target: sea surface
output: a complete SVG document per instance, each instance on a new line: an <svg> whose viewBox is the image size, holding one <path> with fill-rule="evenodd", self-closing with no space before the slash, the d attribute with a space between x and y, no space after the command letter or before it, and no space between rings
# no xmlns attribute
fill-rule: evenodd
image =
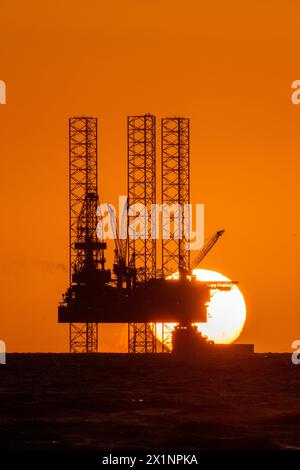
<svg viewBox="0 0 300 470"><path fill-rule="evenodd" d="M175 356L167 354L145 355L107 354L7 354L7 364L0 367L0 449L89 449L208 449L300 449L300 366L292 365L290 354L255 354L251 357L201 356L196 358Z"/></svg>

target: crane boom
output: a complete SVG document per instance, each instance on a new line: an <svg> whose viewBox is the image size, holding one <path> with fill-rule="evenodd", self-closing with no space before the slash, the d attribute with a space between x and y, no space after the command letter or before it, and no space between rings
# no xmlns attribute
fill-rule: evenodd
<svg viewBox="0 0 300 470"><path fill-rule="evenodd" d="M205 257L217 242L220 237L222 236L225 231L226 230L219 230L207 241L206 241L196 257L191 264L191 270L192 270L198 267L200 263Z"/></svg>

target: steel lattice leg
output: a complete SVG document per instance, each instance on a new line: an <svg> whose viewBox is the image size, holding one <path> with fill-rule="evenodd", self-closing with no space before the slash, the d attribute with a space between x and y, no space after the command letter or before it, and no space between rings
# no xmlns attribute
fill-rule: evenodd
<svg viewBox="0 0 300 470"><path fill-rule="evenodd" d="M80 324L76 323L70 323L70 352L75 353L93 353L98 352L98 323L84 323Z"/></svg>

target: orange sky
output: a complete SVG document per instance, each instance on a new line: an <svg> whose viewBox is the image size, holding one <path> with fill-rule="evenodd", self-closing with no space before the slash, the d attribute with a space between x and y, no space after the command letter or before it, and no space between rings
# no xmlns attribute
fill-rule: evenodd
<svg viewBox="0 0 300 470"><path fill-rule="evenodd" d="M201 266L238 280L247 304L248 318L240 342L255 342L257 351L289 351L291 342L300 337L299 308L297 294L299 271L299 228L298 207L299 195L300 107L291 103L291 82L300 78L299 40L300 28L300 6L297 0L286 2L274 0L211 2L167 0L67 1L1 1L0 20L0 78L7 84L7 104L0 107L1 207L0 281L1 285L0 338L6 341L8 351L68 351L67 326L57 325L57 304L68 283L68 116L83 114L99 117L100 196L103 202L115 202L117 195L126 193L126 115L150 112L158 116L184 115L191 118L191 180L192 202L205 203L206 236L219 228L226 228L226 234ZM114 330L111 339L100 337L101 349L119 348L126 343L126 336Z"/></svg>

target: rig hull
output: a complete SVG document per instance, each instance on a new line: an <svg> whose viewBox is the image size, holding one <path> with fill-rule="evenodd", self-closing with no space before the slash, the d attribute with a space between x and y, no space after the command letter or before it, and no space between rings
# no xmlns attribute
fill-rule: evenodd
<svg viewBox="0 0 300 470"><path fill-rule="evenodd" d="M100 323L129 323L133 322L142 323L202 323L207 321L207 304L210 299L210 289L205 283L193 282L186 280L174 280L156 279L148 282L132 290L110 286L76 285L72 286L66 294L65 299L58 308L58 322L63 323L83 323L87 322Z"/></svg>

